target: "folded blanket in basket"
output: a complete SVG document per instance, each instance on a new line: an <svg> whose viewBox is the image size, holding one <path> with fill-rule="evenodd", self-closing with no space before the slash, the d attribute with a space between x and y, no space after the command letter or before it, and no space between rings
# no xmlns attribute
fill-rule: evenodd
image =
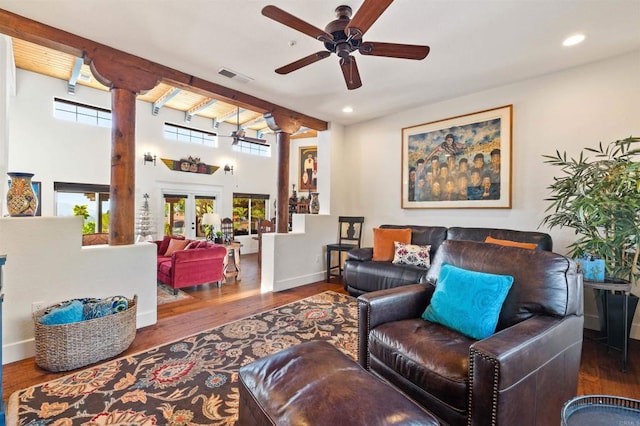
<svg viewBox="0 0 640 426"><path fill-rule="evenodd" d="M77 300L71 300L73 301L64 302L59 305L45 314L40 319L40 323L47 325L57 325L78 322L83 320L83 304Z"/></svg>
<svg viewBox="0 0 640 426"><path fill-rule="evenodd" d="M123 296L113 296L103 299L91 298L75 299L59 303L46 309L44 314L40 319L40 323L47 325L58 325L65 324L102 317L108 315L117 313L128 309L128 300Z"/></svg>

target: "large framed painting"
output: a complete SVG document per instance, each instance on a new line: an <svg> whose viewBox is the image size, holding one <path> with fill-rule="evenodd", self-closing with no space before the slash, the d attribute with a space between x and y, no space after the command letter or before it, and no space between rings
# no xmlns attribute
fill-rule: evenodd
<svg viewBox="0 0 640 426"><path fill-rule="evenodd" d="M299 149L299 192L317 192L317 146L301 146Z"/></svg>
<svg viewBox="0 0 640 426"><path fill-rule="evenodd" d="M511 184L512 104L497 108L454 117L402 129L402 208L511 208Z"/></svg>

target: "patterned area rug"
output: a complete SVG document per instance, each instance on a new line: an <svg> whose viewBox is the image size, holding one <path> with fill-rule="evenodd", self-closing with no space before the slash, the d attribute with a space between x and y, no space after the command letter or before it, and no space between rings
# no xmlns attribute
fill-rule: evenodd
<svg viewBox="0 0 640 426"><path fill-rule="evenodd" d="M7 412L7 425L52 425L59 426L86 425L90 426L123 425L149 426L154 425L233 425L237 422L238 402L238 368L257 359L305 341L325 339L355 359L357 352L357 312L355 298L328 291L260 314L212 329L144 352L103 363L49 382L15 392L11 395Z"/></svg>
<svg viewBox="0 0 640 426"><path fill-rule="evenodd" d="M158 305L175 302L181 300L190 299L194 297L183 291L178 289L177 294L174 294L174 290L170 287L162 283L158 282L157 285L157 303Z"/></svg>

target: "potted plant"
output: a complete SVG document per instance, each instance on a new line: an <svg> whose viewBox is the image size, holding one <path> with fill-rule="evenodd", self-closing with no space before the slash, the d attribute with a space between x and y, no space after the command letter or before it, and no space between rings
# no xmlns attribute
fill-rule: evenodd
<svg viewBox="0 0 640 426"><path fill-rule="evenodd" d="M558 167L562 173L548 188L551 192L551 196L545 200L551 202L546 211L550 212L540 224L551 227L568 227L574 229L577 238L568 248L571 256L576 257L591 255L604 260L605 274L605 281L637 283L640 276L638 260L640 237L640 151L639 137L631 137L614 141L604 146L601 142L597 148L583 148L578 158L567 158L567 154L556 151L556 155L544 155L545 163ZM633 295L634 301L629 310L632 319L638 298ZM619 309L608 309L607 314L611 320L611 314L619 313ZM614 328L610 321L610 329Z"/></svg>
<svg viewBox="0 0 640 426"><path fill-rule="evenodd" d="M223 235L222 231L216 231L215 234L214 242L217 244L223 244Z"/></svg>

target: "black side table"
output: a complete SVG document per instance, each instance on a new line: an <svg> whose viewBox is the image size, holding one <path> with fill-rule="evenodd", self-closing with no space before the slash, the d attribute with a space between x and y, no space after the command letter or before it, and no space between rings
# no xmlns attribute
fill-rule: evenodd
<svg viewBox="0 0 640 426"><path fill-rule="evenodd" d="M622 360L622 371L626 372L628 356L628 341L629 337L628 332L628 305L631 288L631 283L614 283L594 281L584 279L583 284L584 288L591 288L595 290L614 291L614 292L618 291L624 293L623 312L623 331L622 335L623 337ZM610 329L609 325L608 314L605 322L607 335ZM606 307L606 299L604 302Z"/></svg>

